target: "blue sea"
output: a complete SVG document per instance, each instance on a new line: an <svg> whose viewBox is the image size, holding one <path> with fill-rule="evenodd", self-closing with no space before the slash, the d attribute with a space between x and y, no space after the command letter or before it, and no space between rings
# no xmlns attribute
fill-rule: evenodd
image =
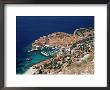
<svg viewBox="0 0 110 90"><path fill-rule="evenodd" d="M29 67L33 65L49 58L50 58L50 56L48 57L45 56L40 53L40 51L36 52L31 52L29 53L26 51L31 50L32 44L32 42L40 37L45 36L54 32L61 32L70 33L70 34L74 33L74 30L80 28L94 28L94 16L16 16L16 73L19 74L23 74ZM25 59L31 56L32 60L28 61Z"/></svg>

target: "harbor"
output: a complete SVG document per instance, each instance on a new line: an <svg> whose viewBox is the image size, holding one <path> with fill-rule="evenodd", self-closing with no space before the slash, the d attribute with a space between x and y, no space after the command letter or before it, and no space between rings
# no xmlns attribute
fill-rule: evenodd
<svg viewBox="0 0 110 90"><path fill-rule="evenodd" d="M48 59L46 59L40 62L35 64L30 67L30 69L25 72L25 74L29 73L33 75L38 74L67 74L65 73L70 74L83 74L85 73L90 74L94 74L94 61L93 63L94 57L94 44L93 46L94 38L93 30L89 31L86 31L86 30L87 29L83 29L81 30L85 30L85 31L82 32L84 33L78 34L80 33L78 30L78 33L76 32L77 35L74 34L76 41L75 41L72 43L67 43L67 45L65 45L61 44L61 41L60 44L58 43L56 43L53 41L54 43L53 45L49 43L48 44L44 44L44 42L43 38L40 38L43 42L41 46L39 46L40 50L38 50L37 42L33 43L37 46L37 51L35 47L32 52L36 50L37 53L39 51L40 54L46 57L48 57ZM74 69L75 68L80 69L81 69L81 67L86 69L84 70L83 70L75 72ZM70 40L72 36L73 35L68 35L67 33L67 37L68 36ZM57 35L63 34L64 36L64 33L59 33L58 31ZM57 34L51 34L53 35L48 35L50 36L55 35ZM72 67L74 68L71 68L71 70L68 68ZM66 44L66 40L65 39L65 44ZM90 64L90 66L87 65ZM73 67L74 65L76 67ZM57 42L56 39L55 41ZM48 38L50 38L49 36ZM57 44L57 46L55 45ZM72 39L73 41L73 38Z"/></svg>

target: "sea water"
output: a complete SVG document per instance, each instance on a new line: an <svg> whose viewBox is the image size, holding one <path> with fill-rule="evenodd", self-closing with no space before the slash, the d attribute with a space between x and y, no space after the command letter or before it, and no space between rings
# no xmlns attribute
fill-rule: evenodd
<svg viewBox="0 0 110 90"><path fill-rule="evenodd" d="M17 58L16 67L16 73L18 74L22 74L28 70L29 68L30 67L35 64L45 60L47 60L52 57L54 57L52 56L56 53L58 53L59 49L58 48L54 49L50 47L46 47L41 50L42 51L28 52L29 51L30 51L32 47L30 43L29 45L24 48L22 52L22 56L23 55L25 56L21 58L19 57ZM49 54L49 56L46 56L40 53L43 51ZM28 58L32 58L29 60L25 60ZM51 53L53 54L50 54Z"/></svg>
<svg viewBox="0 0 110 90"><path fill-rule="evenodd" d="M16 73L18 74L22 74L30 68L28 67L30 67L35 64L48 59L51 57L49 55L48 57L43 55L42 55L40 51L32 52L28 52L29 49L31 49L31 46L28 46L24 48L24 52L23 50L22 53L24 56L22 58L18 57L17 56L16 65ZM26 58L30 58L31 56L31 60L26 60Z"/></svg>

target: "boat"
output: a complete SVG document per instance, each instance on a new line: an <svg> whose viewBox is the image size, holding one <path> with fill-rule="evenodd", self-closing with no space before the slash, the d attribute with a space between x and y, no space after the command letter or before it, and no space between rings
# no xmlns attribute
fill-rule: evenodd
<svg viewBox="0 0 110 90"><path fill-rule="evenodd" d="M27 61L31 61L33 59L31 58L26 58Z"/></svg>
<svg viewBox="0 0 110 90"><path fill-rule="evenodd" d="M51 49L56 49L54 47Z"/></svg>
<svg viewBox="0 0 110 90"><path fill-rule="evenodd" d="M40 53L43 54L45 56L49 56L49 54L43 51Z"/></svg>

